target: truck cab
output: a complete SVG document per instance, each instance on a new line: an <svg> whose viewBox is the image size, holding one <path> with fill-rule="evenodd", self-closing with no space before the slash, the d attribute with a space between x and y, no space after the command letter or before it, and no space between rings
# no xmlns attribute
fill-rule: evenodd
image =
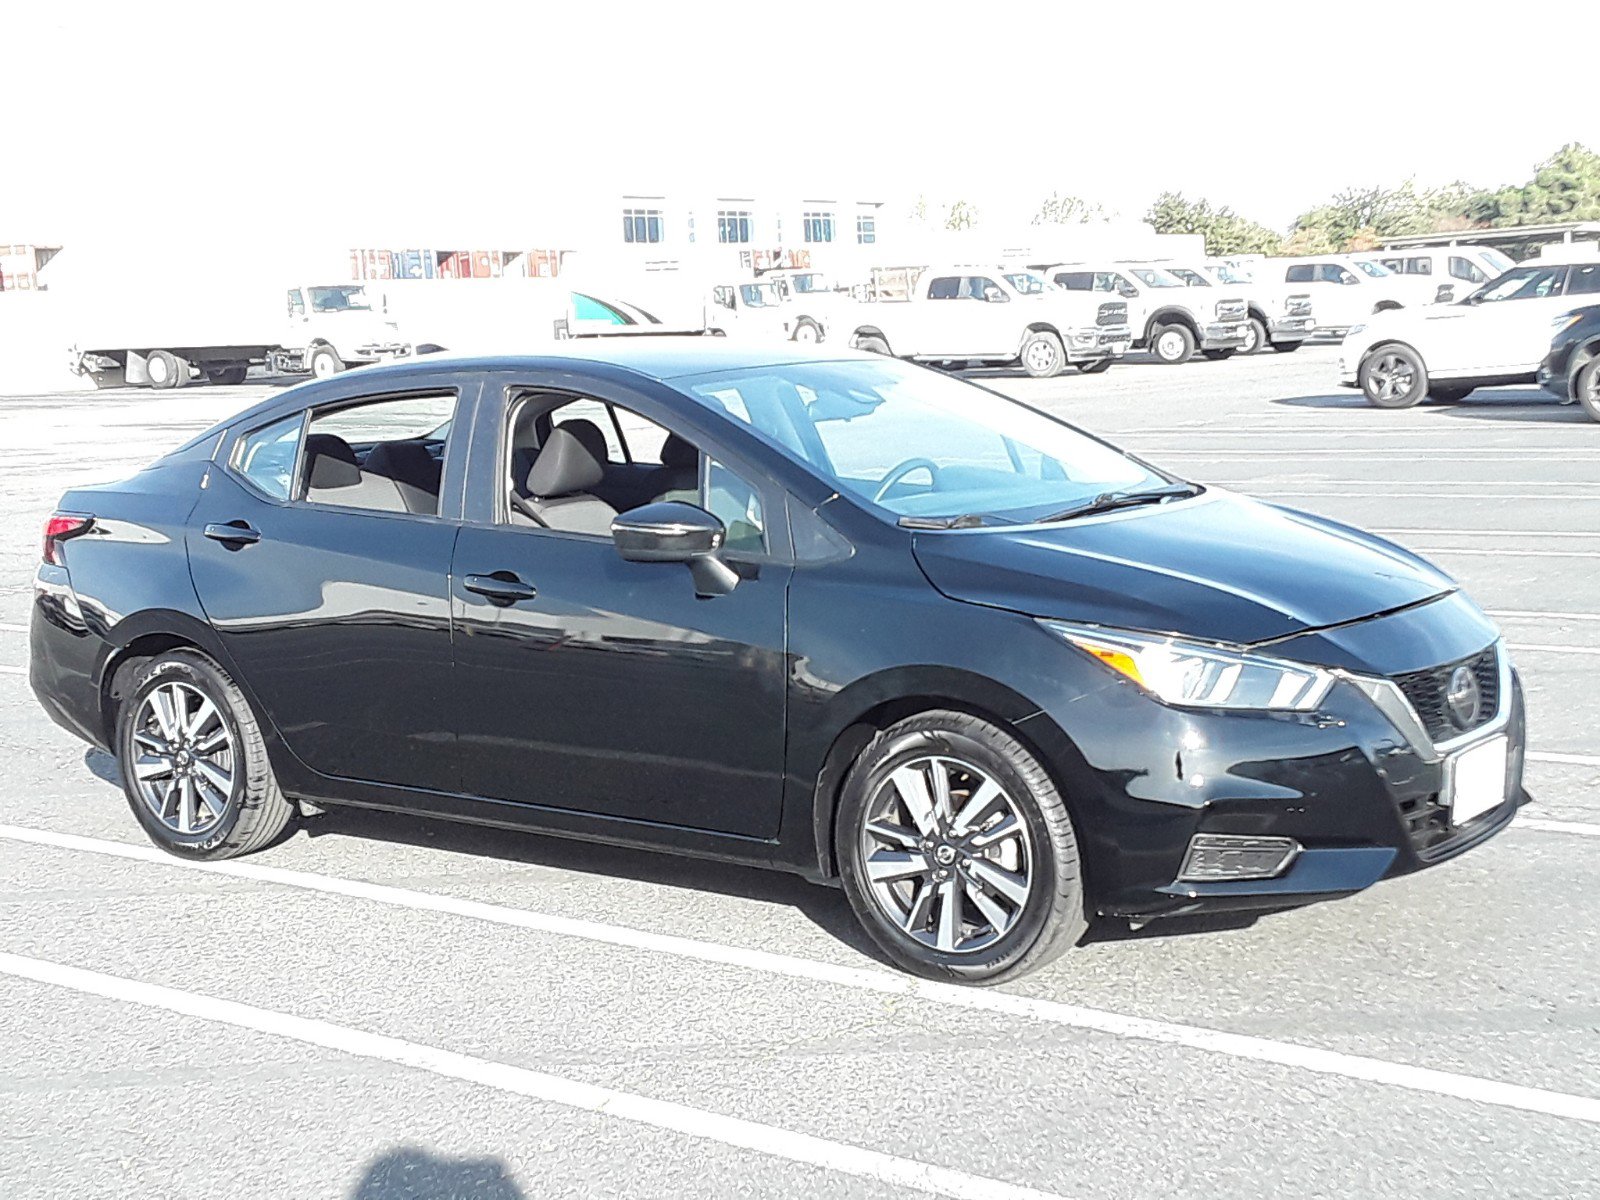
<svg viewBox="0 0 1600 1200"><path fill-rule="evenodd" d="M274 351L269 362L273 370L286 374L307 373L322 379L348 367L409 357L413 348L400 334L398 324L375 310L363 284L358 283L293 286L286 291L287 329L280 348Z"/></svg>
<svg viewBox="0 0 1600 1200"><path fill-rule="evenodd" d="M1212 358L1226 358L1247 344L1248 306L1242 294L1235 290L1194 287L1157 264L1146 262L1089 262L1048 266L1042 273L1051 282L1070 291L1114 294L1127 301L1134 348L1147 349L1159 361L1173 365L1189 361L1197 350Z"/></svg>
<svg viewBox="0 0 1600 1200"><path fill-rule="evenodd" d="M1220 259L1163 262L1166 270L1196 288L1220 288L1244 295L1248 316L1245 344L1237 352L1242 355L1254 355L1269 346L1281 353L1292 352L1311 336L1315 326L1313 302L1308 291L1291 289L1287 284L1258 281L1246 264Z"/></svg>
<svg viewBox="0 0 1600 1200"><path fill-rule="evenodd" d="M1031 377L1052 377L1071 364L1086 372L1103 370L1126 350L1130 340L1125 303L1118 297L1079 299L1051 287L1043 277L1024 268L989 265L944 265L875 270L866 299L855 306L851 343L860 348L917 360L1019 364Z"/></svg>
<svg viewBox="0 0 1600 1200"><path fill-rule="evenodd" d="M705 304L704 328L711 333L738 337L816 343L825 340L828 324L823 305L817 305L803 295L790 294L774 280L763 279L755 281L719 284L712 288Z"/></svg>

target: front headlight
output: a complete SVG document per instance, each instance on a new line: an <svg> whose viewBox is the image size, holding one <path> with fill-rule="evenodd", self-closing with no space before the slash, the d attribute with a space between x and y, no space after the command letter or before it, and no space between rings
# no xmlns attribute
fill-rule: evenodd
<svg viewBox="0 0 1600 1200"><path fill-rule="evenodd" d="M1042 625L1166 704L1221 709L1308 711L1316 709L1334 683L1333 675L1319 668L1260 655L1159 636L1042 620Z"/></svg>

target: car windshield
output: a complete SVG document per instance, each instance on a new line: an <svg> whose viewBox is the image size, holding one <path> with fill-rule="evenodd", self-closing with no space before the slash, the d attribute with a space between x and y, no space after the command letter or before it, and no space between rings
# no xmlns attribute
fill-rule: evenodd
<svg viewBox="0 0 1600 1200"><path fill-rule="evenodd" d="M1482 248L1477 253L1479 258L1489 269L1491 275L1498 275L1512 268L1515 264L1511 258L1499 250L1491 248Z"/></svg>
<svg viewBox="0 0 1600 1200"><path fill-rule="evenodd" d="M313 312L322 312L345 311L349 310L370 311L371 307L362 286L330 286L309 288Z"/></svg>
<svg viewBox="0 0 1600 1200"><path fill-rule="evenodd" d="M1036 410L963 381L893 360L787 363L690 377L676 382L694 399L751 427L757 435L841 491L899 518L976 518L1024 522L1062 513L1112 493L1142 492L1172 485L1174 480Z"/></svg>
<svg viewBox="0 0 1600 1200"><path fill-rule="evenodd" d="M1191 286L1204 287L1212 286L1211 281L1198 271L1185 267L1175 267L1167 268L1172 274Z"/></svg>
<svg viewBox="0 0 1600 1200"><path fill-rule="evenodd" d="M1556 293L1562 276L1563 268L1559 266L1526 266L1509 271L1474 292L1470 298L1473 304L1518 299L1541 299Z"/></svg>
<svg viewBox="0 0 1600 1200"><path fill-rule="evenodd" d="M1005 278L1017 292L1027 295L1039 294L1053 289L1053 285L1049 284L1040 276L1031 272L1010 272L1003 274Z"/></svg>
<svg viewBox="0 0 1600 1200"><path fill-rule="evenodd" d="M1243 285L1253 282L1253 277L1250 272L1241 268L1224 263L1213 265L1210 269L1213 275L1219 282L1229 285Z"/></svg>
<svg viewBox="0 0 1600 1200"><path fill-rule="evenodd" d="M1385 267L1379 263L1366 260L1354 260L1354 265L1367 275L1376 278L1381 278L1393 274Z"/></svg>
<svg viewBox="0 0 1600 1200"><path fill-rule="evenodd" d="M1148 286L1156 288L1180 288L1186 286L1182 280L1162 270L1151 268L1132 268L1132 274Z"/></svg>
<svg viewBox="0 0 1600 1200"><path fill-rule="evenodd" d="M780 302L775 288L770 284L740 284L739 289L741 298L746 307L762 307L777 306Z"/></svg>

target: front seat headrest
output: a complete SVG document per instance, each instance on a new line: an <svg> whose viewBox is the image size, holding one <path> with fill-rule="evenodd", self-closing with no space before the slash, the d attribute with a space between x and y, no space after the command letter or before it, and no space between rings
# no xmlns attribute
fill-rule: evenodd
<svg viewBox="0 0 1600 1200"><path fill-rule="evenodd" d="M604 467L577 436L563 427L554 428L534 462L527 479L527 491L531 496L543 499L584 492L601 483L604 477Z"/></svg>
<svg viewBox="0 0 1600 1200"><path fill-rule="evenodd" d="M699 451L695 446L675 433L669 433L661 448L660 457L662 465L677 469L690 469L698 467Z"/></svg>
<svg viewBox="0 0 1600 1200"><path fill-rule="evenodd" d="M442 467L423 442L408 440L379 443L368 456L364 467L367 472L380 475L427 490L438 491Z"/></svg>
<svg viewBox="0 0 1600 1200"><path fill-rule="evenodd" d="M609 458L609 450L605 436L600 427L592 421L585 418L574 418L561 422L557 427L573 434L598 461L605 463Z"/></svg>
<svg viewBox="0 0 1600 1200"><path fill-rule="evenodd" d="M309 468L307 474L308 487L319 489L342 488L358 485L361 481L361 472L355 451L343 438L329 434L309 434L305 439L305 453Z"/></svg>

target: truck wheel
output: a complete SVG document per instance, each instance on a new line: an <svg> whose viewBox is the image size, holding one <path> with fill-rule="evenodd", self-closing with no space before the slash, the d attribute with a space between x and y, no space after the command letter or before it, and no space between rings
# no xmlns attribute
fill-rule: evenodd
<svg viewBox="0 0 1600 1200"><path fill-rule="evenodd" d="M1221 348L1217 349L1202 350L1202 354L1208 359L1214 361L1221 361L1232 357L1236 352L1236 348Z"/></svg>
<svg viewBox="0 0 1600 1200"><path fill-rule="evenodd" d="M1268 334L1264 324L1259 318L1249 317L1247 324L1244 345L1237 350L1239 354L1245 356L1255 355L1263 349L1268 343Z"/></svg>
<svg viewBox="0 0 1600 1200"><path fill-rule="evenodd" d="M1591 419L1600 422L1600 357L1590 361L1580 369L1574 381L1574 396Z"/></svg>
<svg viewBox="0 0 1600 1200"><path fill-rule="evenodd" d="M310 371L314 378L328 378L344 370L344 363L334 349L328 346L319 346L313 351L310 361Z"/></svg>
<svg viewBox="0 0 1600 1200"><path fill-rule="evenodd" d="M1368 402L1377 407L1388 409L1403 409L1416 405L1428 392L1427 374L1419 355L1409 347L1392 343L1378 347L1363 360L1358 372L1358 382Z"/></svg>
<svg viewBox="0 0 1600 1200"><path fill-rule="evenodd" d="M876 354L887 355L891 353L888 343L881 337L873 335L857 336L854 340L854 348Z"/></svg>
<svg viewBox="0 0 1600 1200"><path fill-rule="evenodd" d="M244 365L232 365L224 367L209 369L207 373L210 382L217 385L235 386L243 383L247 375L248 367Z"/></svg>
<svg viewBox="0 0 1600 1200"><path fill-rule="evenodd" d="M1169 324L1156 327L1151 339L1150 348L1155 358L1164 364L1177 365L1188 362L1193 356L1196 344L1194 336L1185 325Z"/></svg>
<svg viewBox="0 0 1600 1200"><path fill-rule="evenodd" d="M791 338L792 342L814 344L822 340L821 328L811 318L801 318L797 323Z"/></svg>
<svg viewBox="0 0 1600 1200"><path fill-rule="evenodd" d="M1028 375L1034 378L1050 378L1059 374L1065 364L1065 352L1060 338L1055 334L1044 331L1033 331L1024 340L1019 357L1021 364Z"/></svg>
<svg viewBox="0 0 1600 1200"><path fill-rule="evenodd" d="M1073 364L1081 374L1098 374L1109 370L1113 363L1114 359L1110 357Z"/></svg>
<svg viewBox="0 0 1600 1200"><path fill-rule="evenodd" d="M1276 353L1290 353L1300 348L1303 343L1302 339L1292 341L1275 342L1271 345Z"/></svg>
<svg viewBox="0 0 1600 1200"><path fill-rule="evenodd" d="M181 359L163 350L154 350L147 356L146 367L151 389L166 390L179 386L180 375L186 374L186 370L180 366Z"/></svg>

